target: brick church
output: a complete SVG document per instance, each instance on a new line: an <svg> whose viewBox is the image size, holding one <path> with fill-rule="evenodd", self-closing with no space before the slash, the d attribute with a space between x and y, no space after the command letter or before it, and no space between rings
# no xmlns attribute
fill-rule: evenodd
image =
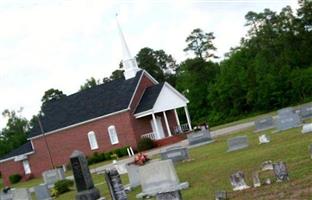
<svg viewBox="0 0 312 200"><path fill-rule="evenodd" d="M91 155L95 152L105 152L113 149L130 146L135 150L139 141L143 137L148 137L156 141L164 140L172 138L175 130L181 130L181 126L178 115L176 110L179 108L184 110L187 121L186 127L191 130L191 123L187 108L188 100L179 92L168 83L159 83L147 72L138 68L135 58L131 56L120 28L119 28L124 52L123 59L124 73L125 79L116 80L103 84L94 87L47 103L42 109L43 114L38 121L37 126L33 127L28 138L28 142L4 156L0 158L0 170L5 185L10 185L9 180L9 176L13 174L20 174L24 180L29 176L36 177L41 177L42 172L57 166L63 166L69 163L69 157L74 150L79 150L83 152L87 155Z"/></svg>

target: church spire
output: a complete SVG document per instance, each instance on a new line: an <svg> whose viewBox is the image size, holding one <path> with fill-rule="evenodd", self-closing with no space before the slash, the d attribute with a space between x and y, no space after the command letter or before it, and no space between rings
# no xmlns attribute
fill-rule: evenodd
<svg viewBox="0 0 312 200"><path fill-rule="evenodd" d="M125 79L129 79L135 77L136 73L140 70L138 66L135 58L131 56L131 54L128 47L124 36L118 21L117 16L118 16L116 13L116 20L119 33L121 41L121 43L123 51L123 57L122 61L124 70L124 73Z"/></svg>

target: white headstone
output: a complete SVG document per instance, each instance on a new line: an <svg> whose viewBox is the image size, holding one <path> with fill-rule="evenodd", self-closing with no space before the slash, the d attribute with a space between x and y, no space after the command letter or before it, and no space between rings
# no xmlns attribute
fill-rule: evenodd
<svg viewBox="0 0 312 200"><path fill-rule="evenodd" d="M12 191L13 195L13 200L32 200L31 196L28 190L29 189L23 188L19 188L15 189Z"/></svg>
<svg viewBox="0 0 312 200"><path fill-rule="evenodd" d="M308 133L312 132L312 123L308 123L310 124L304 124L302 128L302 131L300 132L304 133Z"/></svg>

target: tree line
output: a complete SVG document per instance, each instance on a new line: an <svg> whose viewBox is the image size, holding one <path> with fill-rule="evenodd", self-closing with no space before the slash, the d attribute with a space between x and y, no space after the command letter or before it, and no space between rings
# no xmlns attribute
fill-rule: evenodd
<svg viewBox="0 0 312 200"><path fill-rule="evenodd" d="M205 32L199 28L194 29L186 39L186 46L184 51L189 52L194 56L179 63L169 54L162 50L157 50L147 47L141 49L136 56L139 67L147 71L160 82L167 81L181 92L190 100L189 111L194 124L207 122L210 126L216 125L291 105L312 101L312 1L299 0L299 7L295 12L288 6L277 12L266 9L259 13L250 11L245 16L248 32L237 47L233 47L224 57L221 61L217 62L218 55L215 55L216 48L214 44L215 37L213 32ZM28 132L39 115L34 116L32 120L28 121L14 111L6 111L2 113L9 119L6 127L1 131L0 140L0 156L24 143ZM122 64L111 75L100 80L91 77L80 87L80 91L93 87L97 85L118 79L123 78ZM46 91L42 98L42 107L48 102L67 96L61 90L52 88Z"/></svg>

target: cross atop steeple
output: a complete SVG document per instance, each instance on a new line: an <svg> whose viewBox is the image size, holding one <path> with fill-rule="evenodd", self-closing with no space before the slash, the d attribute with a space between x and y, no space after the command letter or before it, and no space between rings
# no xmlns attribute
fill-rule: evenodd
<svg viewBox="0 0 312 200"><path fill-rule="evenodd" d="M124 36L117 18L118 14L116 14L116 18L117 26L118 28L121 41L121 43L123 51L123 57L122 61L124 70L124 73L125 79L129 79L135 77L136 74L140 69L137 64L135 57L132 57L127 44Z"/></svg>

